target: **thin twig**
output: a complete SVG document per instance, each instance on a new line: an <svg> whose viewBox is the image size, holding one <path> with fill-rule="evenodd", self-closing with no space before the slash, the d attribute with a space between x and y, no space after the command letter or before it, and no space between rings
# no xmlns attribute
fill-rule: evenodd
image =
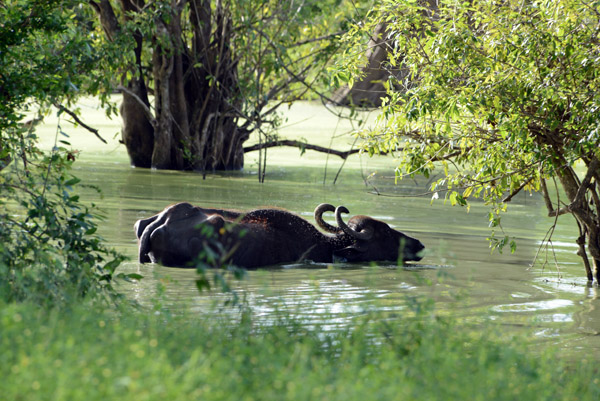
<svg viewBox="0 0 600 401"><path fill-rule="evenodd" d="M553 246L552 237L556 228L558 220L558 216L561 214L559 209L558 211L554 211L554 215L550 211L549 216L554 216L554 222L547 232L538 249L531 264L532 267L536 262L541 249L545 247L546 251L546 257L544 262L542 265L542 270L543 270L548 261L548 247L551 246L554 258L555 265L560 279L560 270L557 259L555 251ZM556 187L557 204L560 205L560 194ZM556 180L553 178L555 186L557 187ZM545 188L545 182L544 187L547 195L547 188Z"/></svg>

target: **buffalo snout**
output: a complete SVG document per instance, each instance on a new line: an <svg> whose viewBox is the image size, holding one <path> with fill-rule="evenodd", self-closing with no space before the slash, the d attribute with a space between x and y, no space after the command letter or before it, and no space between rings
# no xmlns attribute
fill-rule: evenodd
<svg viewBox="0 0 600 401"><path fill-rule="evenodd" d="M400 240L400 248L402 252L404 261L420 261L423 257L425 247L423 243L417 239L412 237L406 236Z"/></svg>

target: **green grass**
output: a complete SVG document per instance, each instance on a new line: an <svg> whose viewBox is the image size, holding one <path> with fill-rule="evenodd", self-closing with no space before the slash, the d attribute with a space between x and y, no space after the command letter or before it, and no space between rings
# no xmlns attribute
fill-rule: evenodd
<svg viewBox="0 0 600 401"><path fill-rule="evenodd" d="M230 313L180 317L142 312L107 312L81 306L69 311L45 311L26 304L0 305L0 400L236 400L487 400L597 400L600 396L598 372L589 362L574 363L558 360L549 352L529 349L526 340L515 338L502 338L497 327L472 328L439 318L429 311L403 316L383 316L369 311L353 319L346 329L334 332L308 325L282 312L276 321L265 325L249 312L234 315Z"/></svg>

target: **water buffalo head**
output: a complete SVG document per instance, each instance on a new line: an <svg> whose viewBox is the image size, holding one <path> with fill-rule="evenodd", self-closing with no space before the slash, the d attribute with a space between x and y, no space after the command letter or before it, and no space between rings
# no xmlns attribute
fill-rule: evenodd
<svg viewBox="0 0 600 401"><path fill-rule="evenodd" d="M417 239L406 235L392 228L387 224L368 216L357 215L351 218L346 225L342 218L342 213L349 213L348 209L343 206L336 207L328 204L320 204L315 211L315 220L320 227L328 232L351 238L350 245L334 250L334 257L351 262L384 261L418 261L422 259L422 250L426 247ZM335 211L335 217L338 228L323 221L322 214L327 211Z"/></svg>

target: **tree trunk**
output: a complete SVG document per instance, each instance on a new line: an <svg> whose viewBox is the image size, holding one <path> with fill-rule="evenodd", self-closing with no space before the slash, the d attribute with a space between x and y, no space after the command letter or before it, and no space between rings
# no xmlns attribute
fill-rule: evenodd
<svg viewBox="0 0 600 401"><path fill-rule="evenodd" d="M238 127L239 110L237 67L230 50L231 24L227 10L223 9L218 0L213 14L210 0L171 1L171 9L152 10L151 4L144 5L143 0L120 0L125 22L134 13L148 12L153 13L153 32L144 36L138 31L134 34L136 63L120 86L123 96L121 115L123 119L122 138L133 166L181 170L230 170L243 168L243 144L250 133ZM109 40L114 40L119 33L120 23L107 0L91 3L99 17ZM148 88L152 89L154 107L151 111ZM192 34L183 32L182 25L188 26ZM151 66L142 64L150 58ZM189 23L181 20L189 15ZM143 58L144 51L150 54Z"/></svg>
<svg viewBox="0 0 600 401"><path fill-rule="evenodd" d="M154 139L154 128L149 119L142 104L149 110L150 104L145 86L142 80L134 78L127 83L128 92L123 92L122 103L120 108L123 124L121 133L123 143L125 144L132 166L148 168L152 166L152 154Z"/></svg>
<svg viewBox="0 0 600 401"><path fill-rule="evenodd" d="M400 69L392 69L388 62L388 37L385 24L378 25L371 39L368 44L368 48L366 56L368 60L367 65L363 68L364 76L351 87L346 86L339 89L333 94L332 99L335 104L345 106L349 106L353 105L361 107L380 107L382 103L382 99L387 96L386 90L383 83L389 80L390 76L400 76Z"/></svg>
<svg viewBox="0 0 600 401"><path fill-rule="evenodd" d="M581 228L581 235L577 242L584 244L587 237L587 250L592 258L594 269L593 273L597 282L600 282L600 201L597 190L597 184L600 177L600 161L593 155L590 160L586 162L588 169L586 175L581 182L571 167L562 167L557 169L558 177L570 202L566 210L574 215ZM587 267L587 254L580 244L580 252L578 253L583 259ZM588 280L592 279L588 274Z"/></svg>
<svg viewBox="0 0 600 401"><path fill-rule="evenodd" d="M339 89L333 94L332 99L335 104L343 106L355 106L371 108L381 106L383 101L387 96L388 91L384 85L387 80L389 85L395 85L388 90L404 92L407 88L397 84L406 82L409 73L408 69L400 64L393 67L389 61L389 53L393 51L394 41L393 34L387 31L387 25L384 21L376 27L368 43L366 52L367 64L363 69L364 76L351 87L346 86ZM438 8L437 0L422 0L422 4L424 13L434 20L438 18ZM395 78L390 81L390 77Z"/></svg>

